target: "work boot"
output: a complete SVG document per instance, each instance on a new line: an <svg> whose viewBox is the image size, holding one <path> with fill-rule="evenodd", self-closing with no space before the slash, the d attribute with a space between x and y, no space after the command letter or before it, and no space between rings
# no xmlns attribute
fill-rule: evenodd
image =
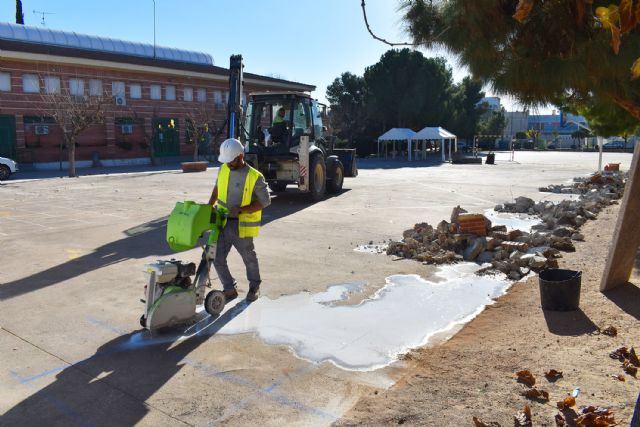
<svg viewBox="0 0 640 427"><path fill-rule="evenodd" d="M250 289L247 294L246 296L246 300L249 302L253 302L257 300L258 299L260 294L259 289Z"/></svg>
<svg viewBox="0 0 640 427"><path fill-rule="evenodd" d="M238 293L236 289L234 288L229 290L224 290L223 293L225 297L226 303L227 303L238 297Z"/></svg>

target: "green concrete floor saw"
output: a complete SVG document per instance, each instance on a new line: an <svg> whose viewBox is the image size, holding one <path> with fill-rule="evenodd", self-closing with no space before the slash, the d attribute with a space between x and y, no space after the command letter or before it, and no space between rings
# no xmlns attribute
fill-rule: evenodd
<svg viewBox="0 0 640 427"><path fill-rule="evenodd" d="M209 273L215 253L217 239L226 222L226 213L221 209L205 204L199 204L192 201L178 202L168 218L167 227L167 242L172 250L179 252L191 249L198 245L201 237L209 232L198 267L192 262L184 262L176 259L162 260L145 265L145 273L148 279L142 301L145 305L144 313L140 319L140 325L152 331L190 323L195 320L198 306L203 304L206 311L213 316L219 315L225 306L226 300L222 290L211 290L205 295L207 288L211 286Z"/></svg>

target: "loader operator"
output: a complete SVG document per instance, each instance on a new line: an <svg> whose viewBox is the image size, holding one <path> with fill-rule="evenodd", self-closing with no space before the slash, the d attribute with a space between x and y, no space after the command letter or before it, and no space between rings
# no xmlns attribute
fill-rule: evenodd
<svg viewBox="0 0 640 427"><path fill-rule="evenodd" d="M244 160L244 148L238 139L227 139L221 144L219 159L222 164L209 202L212 206L217 201L218 205L228 211L227 223L220 234L217 244L215 257L213 263L219 278L223 286L224 293L227 303L237 297L236 282L230 272L227 262L227 257L232 246L239 252L245 265L250 288L245 298L250 302L255 301L259 296L259 289L261 282L257 257L254 248L253 238L258 235L260 226L262 209L268 206L271 202L266 182L262 174L247 164Z"/></svg>

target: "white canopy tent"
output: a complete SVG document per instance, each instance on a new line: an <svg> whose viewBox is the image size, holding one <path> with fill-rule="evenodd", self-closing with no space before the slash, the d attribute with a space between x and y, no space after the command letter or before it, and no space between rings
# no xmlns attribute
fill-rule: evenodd
<svg viewBox="0 0 640 427"><path fill-rule="evenodd" d="M426 127L421 130L413 135L410 140L414 141L441 140L441 146L442 160L445 161L445 150L444 141L447 140L449 141L449 157L451 160L451 140L453 140L455 146L454 150L457 151L457 137L453 134L445 129L441 127ZM411 144L410 149L411 151ZM424 152L424 146L423 149Z"/></svg>
<svg viewBox="0 0 640 427"><path fill-rule="evenodd" d="M408 128L392 128L386 132L382 135L378 137L378 157L380 157L380 145L381 141L384 145L385 153L387 152L386 145L388 142L392 142L394 147L394 153L395 151L395 141L407 141L408 147L409 156L409 160L411 160L411 139L415 133L414 131Z"/></svg>

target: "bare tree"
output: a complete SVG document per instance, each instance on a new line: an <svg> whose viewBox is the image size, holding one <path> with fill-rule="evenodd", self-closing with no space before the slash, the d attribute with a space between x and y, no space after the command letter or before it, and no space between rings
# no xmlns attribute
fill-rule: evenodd
<svg viewBox="0 0 640 427"><path fill-rule="evenodd" d="M104 93L98 96L74 95L71 94L68 86L61 86L41 95L43 103L42 115L51 117L60 128L63 134L64 142L68 152L68 177L77 177L75 168L76 144L79 135L92 125L104 123L104 112L106 105L111 104L111 98Z"/></svg>
<svg viewBox="0 0 640 427"><path fill-rule="evenodd" d="M201 141L205 141L208 145L210 150L213 136L217 134L217 128L214 116L214 106L204 102L186 102L183 104L185 111L186 125L186 129L190 134L194 144L193 157L194 162L198 160L198 146Z"/></svg>

